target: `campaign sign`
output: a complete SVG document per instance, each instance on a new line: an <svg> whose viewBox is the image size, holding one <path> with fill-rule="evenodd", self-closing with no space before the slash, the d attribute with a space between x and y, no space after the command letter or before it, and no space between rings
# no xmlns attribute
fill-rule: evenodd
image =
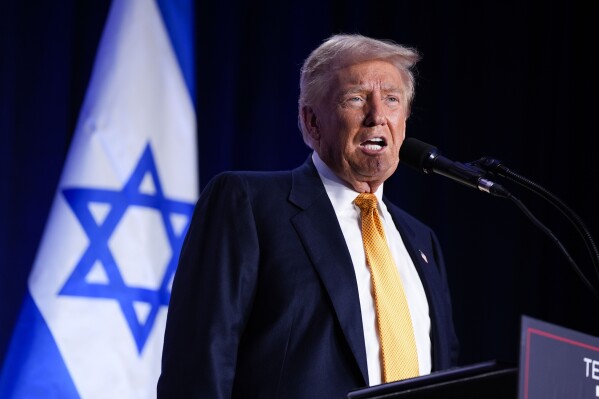
<svg viewBox="0 0 599 399"><path fill-rule="evenodd" d="M599 338L523 316L522 321L520 356L519 399L562 398L572 399L579 398L599 398Z"/></svg>

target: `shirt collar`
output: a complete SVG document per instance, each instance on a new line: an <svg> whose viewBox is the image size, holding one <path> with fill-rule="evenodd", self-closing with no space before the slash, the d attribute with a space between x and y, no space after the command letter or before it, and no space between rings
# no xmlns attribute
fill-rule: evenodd
<svg viewBox="0 0 599 399"><path fill-rule="evenodd" d="M332 171L324 162L314 150L312 154L312 159L323 183L330 199L335 210L339 211L346 210L354 210L354 206L353 202L359 193L352 188ZM383 191L383 182L374 194L377 198L380 209L387 209L382 201Z"/></svg>

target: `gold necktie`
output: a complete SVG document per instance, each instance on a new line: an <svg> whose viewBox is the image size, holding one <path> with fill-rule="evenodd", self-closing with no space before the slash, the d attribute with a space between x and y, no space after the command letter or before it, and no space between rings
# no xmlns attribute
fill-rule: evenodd
<svg viewBox="0 0 599 399"><path fill-rule="evenodd" d="M419 376L418 359L411 318L401 279L398 271L388 246L377 208L377 199L375 195L370 193L362 193L353 201L361 210L361 218L362 234L367 263L370 269L374 293L374 299L376 311L377 326L379 334L382 360L383 382L388 382Z"/></svg>

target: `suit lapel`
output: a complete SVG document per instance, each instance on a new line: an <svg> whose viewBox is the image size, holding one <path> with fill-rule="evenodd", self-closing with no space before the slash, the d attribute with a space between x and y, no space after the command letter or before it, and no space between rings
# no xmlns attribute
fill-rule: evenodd
<svg viewBox="0 0 599 399"><path fill-rule="evenodd" d="M368 379L366 356L357 284L351 258L337 219L334 210L316 170L310 158L305 164L292 172L292 187L289 200L303 210L292 218L292 222L301 239L312 262L330 298L341 327L366 383Z"/></svg>
<svg viewBox="0 0 599 399"><path fill-rule="evenodd" d="M416 237L416 233L401 214L397 210L396 206L391 203L384 197L384 201L390 214L391 214L393 221L401 236L412 260L420 275L424 260L420 254L423 248L419 248Z"/></svg>

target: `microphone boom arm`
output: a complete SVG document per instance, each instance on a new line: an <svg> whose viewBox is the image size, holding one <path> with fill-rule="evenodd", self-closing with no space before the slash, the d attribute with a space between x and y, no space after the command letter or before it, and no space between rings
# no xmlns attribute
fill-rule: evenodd
<svg viewBox="0 0 599 399"><path fill-rule="evenodd" d="M555 195L543 187L527 178L511 170L499 161L489 157L484 157L479 160L468 164L472 167L485 170L492 174L505 178L520 185L544 199L561 212L574 227L582 238L584 242L592 262L596 276L599 280L599 252L595 243L589 231L582 220L574 211Z"/></svg>
<svg viewBox="0 0 599 399"><path fill-rule="evenodd" d="M557 245L586 286L590 289L596 299L599 299L597 289L593 286L562 244L553 233L534 216L523 203L498 184L486 179L487 175L497 175L517 183L532 191L558 208L575 227L581 235L591 256L596 275L599 279L599 252L590 234L578 216L558 198L537 184L509 170L498 161L488 157L466 164L452 161L442 156L436 147L413 138L406 138L400 149L400 160L409 166L426 174L433 172L465 185L493 195L508 199L514 202L534 224L552 239Z"/></svg>

